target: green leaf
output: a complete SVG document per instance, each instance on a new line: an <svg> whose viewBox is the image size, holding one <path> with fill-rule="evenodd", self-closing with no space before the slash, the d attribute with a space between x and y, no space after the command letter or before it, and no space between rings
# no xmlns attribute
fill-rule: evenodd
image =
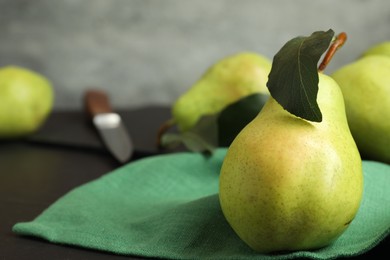
<svg viewBox="0 0 390 260"><path fill-rule="evenodd" d="M172 149L182 145L189 150L193 152L197 152L212 153L218 146L218 130L216 121L218 114L212 115L206 115L200 118L193 128L187 131L180 133L166 133L162 136L161 141L161 145L165 148Z"/></svg>
<svg viewBox="0 0 390 260"><path fill-rule="evenodd" d="M256 93L245 97L230 105L220 112L217 123L218 123L218 136L219 146L225 147L229 146L234 139L237 135L249 122L253 120L260 111L270 96L267 94Z"/></svg>
<svg viewBox="0 0 390 260"><path fill-rule="evenodd" d="M322 55L328 48L334 35L334 31L330 29L326 32L321 31L315 32L310 37L297 37L287 42L274 57L267 85L272 97L285 109L291 113L306 120L318 122L322 122L322 115L317 102L318 86L319 79L318 74L317 64Z"/></svg>
<svg viewBox="0 0 390 260"><path fill-rule="evenodd" d="M212 115L206 115L200 118L196 125L190 130L182 133L183 141L184 145L192 151L199 152L205 152L212 153L218 146L218 131L216 122L216 118L217 114Z"/></svg>
<svg viewBox="0 0 390 260"><path fill-rule="evenodd" d="M220 112L215 114L202 116L192 129L181 133L165 133L161 139L161 145L165 148L172 149L182 145L189 150L193 152L198 152L211 153L218 147L228 147L237 135L260 111L269 97L269 95L257 93L242 98L239 100L227 106Z"/></svg>

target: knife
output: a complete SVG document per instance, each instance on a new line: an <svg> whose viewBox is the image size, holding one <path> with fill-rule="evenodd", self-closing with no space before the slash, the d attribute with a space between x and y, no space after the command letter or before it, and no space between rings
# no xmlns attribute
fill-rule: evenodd
<svg viewBox="0 0 390 260"><path fill-rule="evenodd" d="M134 146L128 131L127 131L119 114L115 113L112 108L107 93L101 90L94 89L90 89L85 92L84 101L87 112L97 130L98 131L103 142L112 155L121 163L124 163L130 159L134 150Z"/></svg>

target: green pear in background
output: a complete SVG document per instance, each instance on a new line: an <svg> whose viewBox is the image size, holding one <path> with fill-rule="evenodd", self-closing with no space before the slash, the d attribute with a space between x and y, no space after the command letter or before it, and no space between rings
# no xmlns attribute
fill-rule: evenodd
<svg viewBox="0 0 390 260"><path fill-rule="evenodd" d="M221 209L229 224L239 237L254 250L263 253L318 249L332 243L345 231L355 217L361 202L363 187L362 160L349 128L345 112L343 96L338 84L329 76L319 72L317 103L322 113L322 122L313 122L291 114L271 96L257 116L238 134L229 147L220 172L219 194ZM292 84L290 76L286 84Z"/></svg>
<svg viewBox="0 0 390 260"><path fill-rule="evenodd" d="M389 56L390 58L390 41L385 41L376 44L372 46L365 51L363 52L362 57L372 55L382 55Z"/></svg>
<svg viewBox="0 0 390 260"><path fill-rule="evenodd" d="M351 131L361 153L364 158L390 163L390 56L380 55L368 55L342 67L336 71L331 75L339 84L344 96L347 116Z"/></svg>
<svg viewBox="0 0 390 260"><path fill-rule="evenodd" d="M28 69L16 66L7 66L0 68L0 138L4 139L24 136L37 130L44 122L52 109L53 103L53 91L51 83L42 75Z"/></svg>
<svg viewBox="0 0 390 260"><path fill-rule="evenodd" d="M244 97L254 93L264 93L269 94L266 84L271 66L271 61L267 58L261 55L250 52L244 52L226 57L217 62L206 71L198 81L174 102L172 109L172 116L180 131L184 132L193 127L202 116L219 112L228 105Z"/></svg>

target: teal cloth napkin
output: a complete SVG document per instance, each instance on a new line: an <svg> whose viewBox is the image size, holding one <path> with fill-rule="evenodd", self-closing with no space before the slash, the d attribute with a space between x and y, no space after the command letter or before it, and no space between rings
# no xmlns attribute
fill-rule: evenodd
<svg viewBox="0 0 390 260"><path fill-rule="evenodd" d="M301 257L308 257L316 259L329 259L337 257L358 255L372 248L390 233L390 165L365 160L363 164L365 181L363 201L357 216L348 229L339 239L330 246L314 251L299 251L285 254L269 255L258 254L252 250L238 238L226 221L221 211L218 196L218 186L219 170L227 149L219 149L212 157L205 157L200 154L187 152L146 158L130 163L107 174L100 178L76 188L61 198L30 222L17 223L12 230L18 234L39 237L51 242L105 251L117 254L176 259L289 259Z"/></svg>

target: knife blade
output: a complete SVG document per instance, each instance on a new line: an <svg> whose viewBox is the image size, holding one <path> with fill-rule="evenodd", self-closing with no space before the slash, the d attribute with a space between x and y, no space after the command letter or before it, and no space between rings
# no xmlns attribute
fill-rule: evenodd
<svg viewBox="0 0 390 260"><path fill-rule="evenodd" d="M121 163L127 162L131 157L134 151L134 146L128 131L127 131L119 114L114 112L110 104L108 95L105 91L94 89L88 89L85 93L84 100L86 109L89 116L92 120L93 124L99 133L102 140L109 152Z"/></svg>

